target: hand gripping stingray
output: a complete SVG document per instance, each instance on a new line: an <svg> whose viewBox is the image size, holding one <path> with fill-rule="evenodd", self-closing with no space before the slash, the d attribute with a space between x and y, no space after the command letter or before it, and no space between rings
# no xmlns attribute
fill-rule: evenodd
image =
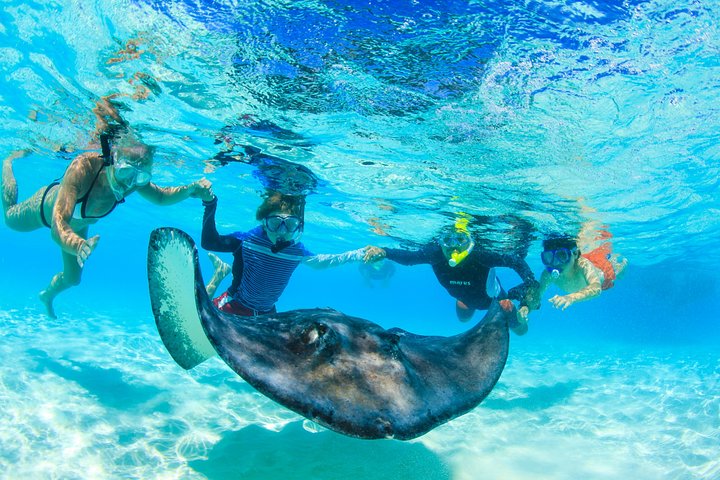
<svg viewBox="0 0 720 480"><path fill-rule="evenodd" d="M199 267L197 249L188 234L176 229L160 228L151 233L148 254L148 273L151 302L160 336L174 360L185 369L190 369L216 353L249 384L268 397L307 418L338 432L355 437L370 439L383 438L412 439L473 409L489 394L502 373L508 354L508 315L495 301L484 319L464 334L448 337L415 335L400 329L385 330L377 324L330 309L310 309L253 317L234 316L217 310L207 296Z"/></svg>

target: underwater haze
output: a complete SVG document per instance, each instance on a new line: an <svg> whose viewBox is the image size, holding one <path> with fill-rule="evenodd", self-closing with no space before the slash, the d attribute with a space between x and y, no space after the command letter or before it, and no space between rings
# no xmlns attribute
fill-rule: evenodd
<svg viewBox="0 0 720 480"><path fill-rule="evenodd" d="M83 271L82 283L56 298L57 320L48 317L37 295L62 267L60 251L47 228L24 233L0 225L0 478L17 479L385 479L720 479L720 24L720 1L376 1L6 0L0 6L0 155L27 148L31 154L13 163L22 200L62 175L73 156L93 147L94 105L103 96L117 94L126 120L157 150L152 180L163 187L209 179L219 200L217 219L221 232L245 231L256 226L255 212L267 183L252 163L217 161L218 153L247 146L310 169L320 179L307 197L303 243L316 254L341 252L369 245L417 247L433 239L440 228L463 216L488 248L521 253L539 277L541 244L548 235L573 234L588 225L611 232L613 246L630 264L611 290L560 312L547 301L558 289L548 290L524 337L511 334L508 363L496 387L479 407L413 441L364 441L318 428L254 390L216 357L187 372L174 363L158 336L148 294L146 263L149 232L160 226L179 227L199 242L203 208L198 198L160 208L135 195L89 229L101 239ZM279 311L322 306L423 335L455 335L474 324L457 321L454 299L439 285L429 266L399 267L384 281L373 280L354 263L321 272L299 267L277 305ZM505 287L520 283L516 274L503 268L499 273ZM201 266L207 279L212 266L201 248Z"/></svg>

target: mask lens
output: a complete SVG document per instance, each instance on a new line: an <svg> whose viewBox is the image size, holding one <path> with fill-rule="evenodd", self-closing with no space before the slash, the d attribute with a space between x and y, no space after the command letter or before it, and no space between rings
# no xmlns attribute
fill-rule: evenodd
<svg viewBox="0 0 720 480"><path fill-rule="evenodd" d="M121 166L115 166L115 175L116 179L124 184L128 185L134 182L137 175L137 170L129 165L125 165Z"/></svg>
<svg viewBox="0 0 720 480"><path fill-rule="evenodd" d="M446 248L451 249L463 249L467 247L469 243L469 239L467 235L460 233L456 232L443 236L440 241L441 245Z"/></svg>
<svg viewBox="0 0 720 480"><path fill-rule="evenodd" d="M543 251L541 254L541 260L544 265L549 266L553 263L554 253L555 252L551 250L549 251Z"/></svg>
<svg viewBox="0 0 720 480"><path fill-rule="evenodd" d="M266 218L265 223L267 230L271 232L278 232L283 226L287 232L294 232L298 230L300 225L300 221L299 217L295 216L284 216L274 215Z"/></svg>
<svg viewBox="0 0 720 480"><path fill-rule="evenodd" d="M564 264L568 262L570 258L570 252L568 249L562 248L564 249L560 249L556 250L555 255L555 263L558 264Z"/></svg>
<svg viewBox="0 0 720 480"><path fill-rule="evenodd" d="M137 173L135 183L136 185L141 186L147 185L150 181L151 179L151 173L144 170L137 170Z"/></svg>
<svg viewBox="0 0 720 480"><path fill-rule="evenodd" d="M136 185L141 186L148 184L151 179L151 173L140 166L128 162L123 158L115 155L114 162L115 178L127 187L131 187Z"/></svg>
<svg viewBox="0 0 720 480"><path fill-rule="evenodd" d="M574 251L574 248L572 251L566 248L561 248L556 250L546 250L541 253L541 260L544 265L549 266L554 266L563 265L569 262Z"/></svg>

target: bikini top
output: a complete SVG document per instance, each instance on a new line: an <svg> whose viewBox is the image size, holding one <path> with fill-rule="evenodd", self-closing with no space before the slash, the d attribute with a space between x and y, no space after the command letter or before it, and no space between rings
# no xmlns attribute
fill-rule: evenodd
<svg viewBox="0 0 720 480"><path fill-rule="evenodd" d="M119 201L116 200L112 207L107 212L102 215L96 216L87 215L86 212L88 199L100 174L103 170L104 166L99 169L86 193L81 198L77 200L74 212L73 213L73 218L80 219L97 219L102 218L110 214L116 207L119 203L124 203L125 199L124 198ZM49 191L54 187L60 184L62 177L61 178L54 180L45 190L42 197L40 212L42 222L46 227L50 228L50 225L45 215L44 208L45 199ZM78 213L78 206L80 207Z"/></svg>

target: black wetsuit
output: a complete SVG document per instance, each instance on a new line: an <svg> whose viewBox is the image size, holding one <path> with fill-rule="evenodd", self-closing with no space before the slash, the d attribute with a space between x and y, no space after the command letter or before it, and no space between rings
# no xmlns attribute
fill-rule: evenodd
<svg viewBox="0 0 720 480"><path fill-rule="evenodd" d="M509 267L519 274L523 283L511 289L506 293L501 291L500 298L507 298L520 301L521 306L526 305L526 295L529 289L536 288L537 282L529 266L525 260L517 255L503 254L480 250L476 247L460 264L454 267L449 266L448 262L440 246L436 243L432 243L418 250L394 249L386 249L386 258L402 265L430 264L438 280L451 296L465 304L468 308L484 310L488 309L492 301L486 290L486 284L491 267Z"/></svg>
<svg viewBox="0 0 720 480"><path fill-rule="evenodd" d="M228 291L232 295L236 294L243 275L242 276L244 264L242 253L242 240L234 235L223 235L219 234L216 227L215 216L217 208L217 197L213 197L211 201L207 202L203 201L204 209L201 238L201 245L204 249L217 252L232 252L234 259L232 266L232 283Z"/></svg>

